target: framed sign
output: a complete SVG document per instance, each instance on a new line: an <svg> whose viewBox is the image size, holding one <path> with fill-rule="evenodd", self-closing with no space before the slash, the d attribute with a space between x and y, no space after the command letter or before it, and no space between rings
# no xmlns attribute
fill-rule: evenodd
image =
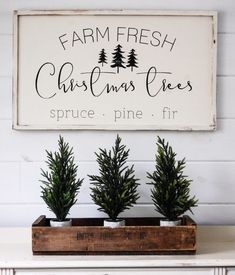
<svg viewBox="0 0 235 275"><path fill-rule="evenodd" d="M16 11L14 21L14 106L13 129L88 129L151 130L213 130L216 126L216 101L215 94L216 72L217 16L216 12L162 11Z"/></svg>

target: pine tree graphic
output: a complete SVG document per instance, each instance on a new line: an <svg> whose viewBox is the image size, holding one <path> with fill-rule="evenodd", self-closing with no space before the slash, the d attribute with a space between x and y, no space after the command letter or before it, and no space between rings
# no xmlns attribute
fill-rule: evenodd
<svg viewBox="0 0 235 275"><path fill-rule="evenodd" d="M102 49L99 55L99 59L98 63L101 63L102 64L102 68L105 62L107 65L107 58L106 53L104 49Z"/></svg>
<svg viewBox="0 0 235 275"><path fill-rule="evenodd" d="M133 67L134 67L138 68L137 63L138 65L137 60L137 54L136 54L134 49L133 49L129 52L128 59L126 67L131 67L131 71L133 71Z"/></svg>
<svg viewBox="0 0 235 275"><path fill-rule="evenodd" d="M112 52L113 58L112 64L113 63L111 66L113 68L117 67L117 73L119 73L119 69L120 67L125 68L123 59L126 58L121 54L125 53L120 49L123 47L119 44L114 50L113 54Z"/></svg>

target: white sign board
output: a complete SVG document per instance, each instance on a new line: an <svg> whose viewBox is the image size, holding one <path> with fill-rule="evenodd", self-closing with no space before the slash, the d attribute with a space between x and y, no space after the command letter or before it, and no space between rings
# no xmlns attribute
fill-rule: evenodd
<svg viewBox="0 0 235 275"><path fill-rule="evenodd" d="M216 12L111 11L17 11L15 15L14 46L15 59L14 86L14 117L13 128L18 129L117 129L142 130L146 129L175 130L215 130L216 104L215 100L216 58Z"/></svg>

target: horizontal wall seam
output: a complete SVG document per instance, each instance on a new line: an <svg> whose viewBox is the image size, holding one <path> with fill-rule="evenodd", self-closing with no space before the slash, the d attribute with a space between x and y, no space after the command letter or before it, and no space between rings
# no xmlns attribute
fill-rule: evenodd
<svg viewBox="0 0 235 275"><path fill-rule="evenodd" d="M217 77L222 78L223 77L224 78L231 77L235 77L235 74L217 74Z"/></svg>
<svg viewBox="0 0 235 275"><path fill-rule="evenodd" d="M32 163L39 164L44 164L46 158L42 160L23 161L21 160L0 160L0 164L22 164L20 165L29 164L34 164ZM234 163L235 165L235 160L210 160L204 159L206 160L199 159L201 160L196 160L186 159L186 163L204 164L209 163ZM155 162L155 160L135 160L130 159L126 162L129 163L133 163L154 164ZM79 164L96 164L96 160L91 160L75 159L75 162L77 162L79 166ZM154 152L153 152L154 154L156 153Z"/></svg>
<svg viewBox="0 0 235 275"><path fill-rule="evenodd" d="M235 202L212 202L214 203L208 202L209 203L202 202L204 203L197 203L198 207L214 207L221 206L219 207L235 206ZM46 204L42 203L36 203L32 202L28 203L20 202L15 203L7 202L0 202L0 206L7 206L11 205L12 206L46 206ZM142 202L144 203L138 203L133 207L154 207L153 203L148 203ZM82 206L97 207L98 209L98 206L93 203L78 203L73 206L77 207Z"/></svg>
<svg viewBox="0 0 235 275"><path fill-rule="evenodd" d="M11 33L6 33L2 32L1 31L0 36L13 36L13 34Z"/></svg>

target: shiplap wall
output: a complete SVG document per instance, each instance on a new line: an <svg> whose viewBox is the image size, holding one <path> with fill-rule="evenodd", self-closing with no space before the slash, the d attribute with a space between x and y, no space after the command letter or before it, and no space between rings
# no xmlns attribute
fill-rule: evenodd
<svg viewBox="0 0 235 275"><path fill-rule="evenodd" d="M41 214L52 216L40 198L40 167L45 168L45 149L53 150L57 149L57 141L59 133L74 147L76 159L79 165L79 177L86 177L78 198L78 203L71 211L71 217L86 217L103 216L96 209L89 196L89 182L86 175L96 173L98 169L95 160L94 152L100 147L111 147L114 142L117 132L113 131L17 131L12 130L11 123L12 103L12 18L13 10L20 9L141 9L202 10L218 10L218 47L217 82L217 116L218 128L216 132L163 132L145 131L132 132L124 131L120 133L124 143L130 148L130 162L135 164L136 174L141 180L140 192L141 198L137 206L126 212L123 216L146 216L157 215L150 200L149 186L146 186L146 171L152 171L154 167L154 161L156 149L156 136L165 137L170 143L178 154L178 158L186 157L187 161L186 173L193 179L192 192L199 200L199 205L194 211L194 218L200 224L235 224L235 83L235 0L208 0L204 1L192 0L134 0L68 0L0 0L0 226L28 226Z"/></svg>

